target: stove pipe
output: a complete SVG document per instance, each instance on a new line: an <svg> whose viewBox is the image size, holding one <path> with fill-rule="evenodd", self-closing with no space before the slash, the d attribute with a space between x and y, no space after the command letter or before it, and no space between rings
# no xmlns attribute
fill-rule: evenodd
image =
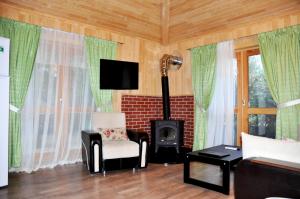
<svg viewBox="0 0 300 199"><path fill-rule="evenodd" d="M171 113L170 112L170 106L169 91L168 76L167 74L168 70L173 69L178 70L182 64L182 59L181 57L169 55L165 54L161 59L161 71L162 75L161 80L162 88L163 106L163 119L166 120L170 120ZM170 69L170 65L176 66Z"/></svg>
<svg viewBox="0 0 300 199"><path fill-rule="evenodd" d="M162 90L163 106L163 119L165 120L169 120L170 118L171 113L170 112L170 104L169 93L168 76L162 76L161 78Z"/></svg>

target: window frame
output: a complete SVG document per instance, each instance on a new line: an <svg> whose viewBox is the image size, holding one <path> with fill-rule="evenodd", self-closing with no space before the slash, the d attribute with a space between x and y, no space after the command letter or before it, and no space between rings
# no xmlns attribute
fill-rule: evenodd
<svg viewBox="0 0 300 199"><path fill-rule="evenodd" d="M253 108L249 107L249 95L248 91L249 77L249 65L248 60L249 56L257 55L261 53L260 52L258 46L251 49L247 49L236 51L237 65L237 71L238 69L237 78L237 105L235 109L235 114L237 114L237 132L236 141L237 145L241 146L241 132L249 133L249 115L253 114L262 115L260 114L267 115L276 115L277 111L277 107L271 108Z"/></svg>

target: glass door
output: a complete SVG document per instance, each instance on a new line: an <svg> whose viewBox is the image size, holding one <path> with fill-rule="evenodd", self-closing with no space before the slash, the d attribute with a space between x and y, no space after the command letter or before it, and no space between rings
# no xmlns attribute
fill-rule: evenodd
<svg viewBox="0 0 300 199"><path fill-rule="evenodd" d="M258 49L248 50L242 51L237 53L238 65L238 102L236 110L237 116L237 143L240 144L240 136L241 132L245 132L250 134L255 135L272 138L275 138L276 122L276 104L273 99L268 88L267 82L265 77L261 59L260 53Z"/></svg>

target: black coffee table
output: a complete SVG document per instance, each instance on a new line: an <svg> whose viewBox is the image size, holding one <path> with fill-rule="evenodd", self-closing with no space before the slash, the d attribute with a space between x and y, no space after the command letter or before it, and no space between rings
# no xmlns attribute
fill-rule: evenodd
<svg viewBox="0 0 300 199"><path fill-rule="evenodd" d="M221 145L213 147L197 151L190 152L186 154L184 162L184 182L210 189L216 191L226 194L229 194L230 176L230 169L235 165L241 160L242 160L242 152L240 148L236 146L222 145ZM221 169L222 167L223 173L222 186L203 181L196 179L190 177L190 162L192 161L196 161L200 162L215 165L219 165ZM228 156L222 157L214 157L207 155L204 154L207 152L213 152L211 151L215 152L228 154ZM240 149L238 150L225 149L228 147L234 147ZM200 152L201 154L198 153Z"/></svg>

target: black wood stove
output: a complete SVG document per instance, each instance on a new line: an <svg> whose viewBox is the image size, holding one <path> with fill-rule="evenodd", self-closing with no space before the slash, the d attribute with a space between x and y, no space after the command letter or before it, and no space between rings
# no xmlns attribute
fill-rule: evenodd
<svg viewBox="0 0 300 199"><path fill-rule="evenodd" d="M178 69L182 63L182 59L178 57L168 55L164 55L161 61L161 70L162 74L161 81L162 87L163 109L163 120L154 120L150 121L151 123L151 147L155 157L161 151L158 149L165 149L174 148L179 155L180 150L183 145L184 125L184 120L175 120L171 119L170 106L169 89L167 72L169 69L169 65L171 64L175 65L179 65Z"/></svg>

